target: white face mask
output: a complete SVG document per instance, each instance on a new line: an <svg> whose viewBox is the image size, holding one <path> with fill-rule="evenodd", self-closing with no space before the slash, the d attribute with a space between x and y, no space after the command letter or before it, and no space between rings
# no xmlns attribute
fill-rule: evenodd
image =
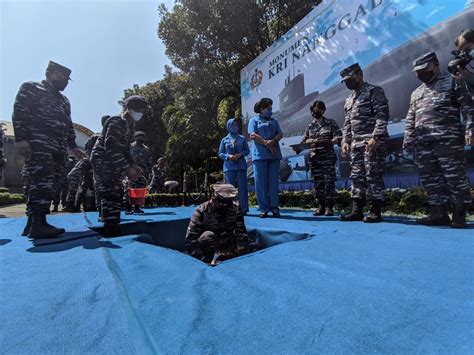
<svg viewBox="0 0 474 355"><path fill-rule="evenodd" d="M137 122L143 117L143 113L132 110L129 110L129 113L131 117L132 117L135 122Z"/></svg>

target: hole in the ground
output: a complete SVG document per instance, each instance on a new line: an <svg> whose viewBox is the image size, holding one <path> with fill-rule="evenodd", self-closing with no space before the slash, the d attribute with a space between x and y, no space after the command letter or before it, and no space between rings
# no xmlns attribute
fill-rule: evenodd
<svg viewBox="0 0 474 355"><path fill-rule="evenodd" d="M136 240L142 242L176 250L185 253L184 240L189 222L189 218L167 221L126 223L118 225L115 236L120 236L137 235ZM256 240L259 245L259 250L265 249L280 244L297 241L305 240L311 238L312 234L272 229L247 227L248 234L251 239ZM105 237L104 227L94 227L92 229Z"/></svg>

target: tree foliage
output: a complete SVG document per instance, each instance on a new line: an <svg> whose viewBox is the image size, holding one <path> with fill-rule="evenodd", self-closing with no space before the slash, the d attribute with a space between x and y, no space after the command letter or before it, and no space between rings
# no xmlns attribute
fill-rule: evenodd
<svg viewBox="0 0 474 355"><path fill-rule="evenodd" d="M164 5L160 5L159 10L160 19L157 32L166 47L166 54L179 72L174 72L170 67L166 68L164 78L157 82L126 90L124 95L139 94L144 95L150 102L150 112L138 125L137 129L147 130L147 141L156 155L166 155L171 166L178 175L187 169L213 171L221 165L215 158L220 138L226 133L225 123L230 116L241 119L240 96L240 71L244 67L301 19L320 1L268 0L177 0L172 9L167 9Z"/></svg>

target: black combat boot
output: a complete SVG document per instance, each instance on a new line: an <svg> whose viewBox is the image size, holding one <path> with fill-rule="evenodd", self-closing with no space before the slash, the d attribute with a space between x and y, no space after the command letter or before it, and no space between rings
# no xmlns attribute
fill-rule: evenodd
<svg viewBox="0 0 474 355"><path fill-rule="evenodd" d="M141 207L137 205L135 206L134 207L133 213L136 214L144 214L144 211L140 208Z"/></svg>
<svg viewBox="0 0 474 355"><path fill-rule="evenodd" d="M32 216L31 229L30 227L29 236L30 238L39 239L45 239L54 238L61 234L62 234L66 231L61 228L56 228L46 223L46 217L44 212L34 212Z"/></svg>
<svg viewBox="0 0 474 355"><path fill-rule="evenodd" d="M363 208L365 204L365 201L361 199L353 199L353 205L352 210L349 214L343 215L340 216L340 220L343 221L362 221L364 218L363 212Z"/></svg>
<svg viewBox="0 0 474 355"><path fill-rule="evenodd" d="M454 204L453 209L453 215L451 225L452 228L467 228L466 219L465 214L466 216L466 209L465 204Z"/></svg>
<svg viewBox="0 0 474 355"><path fill-rule="evenodd" d="M24 236L28 236L30 231L32 221L32 217L30 214L28 217L26 226L25 226L23 231L21 235Z"/></svg>
<svg viewBox="0 0 474 355"><path fill-rule="evenodd" d="M64 212L69 212L71 213L80 212L80 208L77 206L75 206L75 202L73 201L67 201L65 207L61 210Z"/></svg>
<svg viewBox="0 0 474 355"><path fill-rule="evenodd" d="M331 199L327 199L326 202L326 207L324 215L327 216L332 216L334 215L333 206L333 200Z"/></svg>
<svg viewBox="0 0 474 355"><path fill-rule="evenodd" d="M446 205L431 205L430 208L430 212L429 216L419 219L415 222L418 224L430 226L450 226L450 219L448 215Z"/></svg>
<svg viewBox="0 0 474 355"><path fill-rule="evenodd" d="M315 216L321 216L325 214L326 202L326 201L322 199L318 199L319 204L316 210L313 214Z"/></svg>
<svg viewBox="0 0 474 355"><path fill-rule="evenodd" d="M364 218L364 222L367 223L378 223L383 221L382 215L381 214L382 204L382 200L374 200L373 199L371 208L368 214Z"/></svg>

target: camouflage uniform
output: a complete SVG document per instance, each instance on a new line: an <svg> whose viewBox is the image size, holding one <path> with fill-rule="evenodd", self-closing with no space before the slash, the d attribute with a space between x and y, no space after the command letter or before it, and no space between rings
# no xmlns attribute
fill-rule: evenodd
<svg viewBox="0 0 474 355"><path fill-rule="evenodd" d="M332 208L333 202L335 195L335 189L336 173L335 166L337 159L334 149L334 145L330 143L331 144L319 145L311 149L309 159L311 173L314 183L314 187L318 203ZM334 120L322 116L321 120L314 119L306 128L305 134L302 143L313 140L331 140L336 137L340 140L341 134L340 128Z"/></svg>
<svg viewBox="0 0 474 355"><path fill-rule="evenodd" d="M150 193L165 192L166 190L164 185L166 178L167 172L167 168L165 167L161 167L157 164L153 166L152 171L152 181L151 181L149 189L150 189Z"/></svg>
<svg viewBox="0 0 474 355"><path fill-rule="evenodd" d="M423 83L412 92L409 110L406 118L404 146L414 145L416 152L416 157L421 181L428 195L428 201L431 206L446 205L451 198L453 203L458 204L471 203L469 182L465 169L464 134L470 136L474 135L473 115L474 111L473 102L464 85L459 85L449 74L441 72L428 84ZM461 111L466 121L466 127L461 123L460 116Z"/></svg>
<svg viewBox="0 0 474 355"><path fill-rule="evenodd" d="M72 157L68 157L65 162L63 169L55 173L55 190L53 198L53 204L57 210L57 206L61 203L64 206L66 206L66 201L68 190L68 180L67 178L69 173L73 168L75 164L75 159Z"/></svg>
<svg viewBox="0 0 474 355"><path fill-rule="evenodd" d="M343 128L343 144L348 143L351 148L351 172L352 188L351 193L353 199L365 200L367 189L372 200L382 200L385 187L383 177L387 152L388 135L387 126L389 118L389 112L388 101L381 87L365 83L359 90L353 92L346 101L344 106L345 116L345 120ZM366 144L372 138L377 139L377 144L371 153L366 152Z"/></svg>
<svg viewBox="0 0 474 355"><path fill-rule="evenodd" d="M190 255L204 262L209 263L213 260L214 254L218 253L225 258L229 258L239 256L257 250L258 246L255 241L251 240L248 236L244 222L243 214L239 211L239 205L234 201L227 207L220 209L213 197L210 201L204 203L198 207L192 216L185 239L185 245ZM234 192L236 190L231 184L224 184L220 186L231 186Z"/></svg>
<svg viewBox="0 0 474 355"><path fill-rule="evenodd" d="M144 176L148 178L151 173L153 166L153 156L151 151L149 147L143 144L138 144L136 141L131 144L131 153L136 165L140 167Z"/></svg>
<svg viewBox="0 0 474 355"><path fill-rule="evenodd" d="M54 88L47 80L40 82L27 82L22 84L15 100L12 119L14 128L16 142L25 140L30 143L32 151L31 156L25 160L25 168L28 173L29 184L27 204L27 214L31 215L36 212L43 213L48 213L54 192L55 172L60 171L64 168L67 150L76 148L75 135L70 115L70 104L67 98Z"/></svg>
<svg viewBox="0 0 474 355"><path fill-rule="evenodd" d="M88 158L83 158L77 162L73 168L67 176L68 189L66 201L66 205L70 208L74 208L79 206L83 200L84 196L88 189L93 189L93 184L90 178L86 180L85 175L92 175L92 167L90 163L90 158L94 145L100 135L94 133L88 140L85 145L85 152ZM83 184L80 196L77 195L78 191L79 185L81 185L81 181L83 182L87 181L87 184ZM77 201L76 200L76 195L77 197Z"/></svg>
<svg viewBox="0 0 474 355"><path fill-rule="evenodd" d="M106 224L116 224L120 222L121 195L121 178L128 168L134 164L131 154L130 147L134 132L134 121L123 114L120 116L113 116L108 119L92 150L91 158L94 180L94 185L96 196L96 201L100 202L100 206L102 219Z"/></svg>
<svg viewBox="0 0 474 355"><path fill-rule="evenodd" d="M150 178L150 176L153 166L153 156L151 151L149 147L143 144L138 144L136 141L131 144L131 154L134 161L137 166L141 168L142 172L140 179L137 182L131 183L130 187L147 187L147 182ZM148 180L144 181L143 177L144 177Z"/></svg>

